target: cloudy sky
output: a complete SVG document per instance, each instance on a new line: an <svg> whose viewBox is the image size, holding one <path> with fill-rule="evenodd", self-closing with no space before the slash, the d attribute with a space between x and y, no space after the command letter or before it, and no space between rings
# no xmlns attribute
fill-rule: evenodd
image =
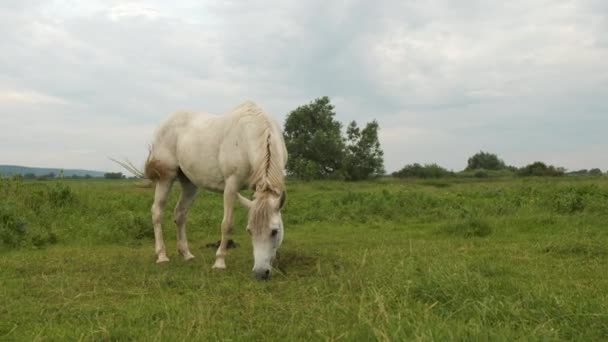
<svg viewBox="0 0 608 342"><path fill-rule="evenodd" d="M509 164L520 166L538 159L571 169L608 166L608 0L423 1L176 1L99 1L3 0L0 4L0 164L91 169L120 171L107 157L127 158L141 165L158 121L176 109L190 109L222 114L247 98L255 101L282 123L289 111L320 96L330 96L341 122L378 120L387 171L393 171L410 162L437 163L454 170L464 169L468 157L480 150L495 152Z"/></svg>

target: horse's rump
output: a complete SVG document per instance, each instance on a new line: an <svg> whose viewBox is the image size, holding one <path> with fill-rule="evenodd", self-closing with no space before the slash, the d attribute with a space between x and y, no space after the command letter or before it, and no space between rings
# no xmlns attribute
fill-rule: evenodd
<svg viewBox="0 0 608 342"><path fill-rule="evenodd" d="M156 181L164 179L170 179L175 177L177 173L175 169L165 164L161 161L153 157L151 151L145 163L144 174L146 178L152 181Z"/></svg>

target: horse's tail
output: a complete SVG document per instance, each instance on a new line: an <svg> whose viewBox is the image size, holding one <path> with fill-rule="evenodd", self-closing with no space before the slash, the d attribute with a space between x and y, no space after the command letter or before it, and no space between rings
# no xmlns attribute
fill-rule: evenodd
<svg viewBox="0 0 608 342"><path fill-rule="evenodd" d="M127 159L123 161L118 160L110 157L108 157L108 158L122 167L126 170L133 174L136 177L142 179L146 179L149 177L146 177L145 172L140 169L133 164L132 162ZM151 184L151 182L146 182L141 184L137 186L144 187L149 187Z"/></svg>
<svg viewBox="0 0 608 342"><path fill-rule="evenodd" d="M162 178L167 173L165 169L160 162L160 161L152 157L152 150L151 147L148 156L146 160L145 165L143 172L132 164L129 160L122 161L109 157L109 159L118 164L128 171L132 173L139 178L143 178L148 179L152 181L156 181Z"/></svg>
<svg viewBox="0 0 608 342"><path fill-rule="evenodd" d="M150 148L148 156L145 163L144 172L145 178L146 178L154 182L163 179L171 178L175 172L171 168L166 166L159 160L153 157L152 148Z"/></svg>
<svg viewBox="0 0 608 342"><path fill-rule="evenodd" d="M143 171L142 171L131 162L130 160L126 159L123 161L118 160L111 157L108 157L110 160L116 163L132 174L138 178L146 178Z"/></svg>

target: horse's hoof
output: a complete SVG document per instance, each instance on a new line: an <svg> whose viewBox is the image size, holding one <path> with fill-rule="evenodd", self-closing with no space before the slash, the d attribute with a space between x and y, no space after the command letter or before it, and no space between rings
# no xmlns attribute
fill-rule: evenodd
<svg viewBox="0 0 608 342"><path fill-rule="evenodd" d="M213 266L212 265L212 269L215 269L222 270L226 269L226 266L224 261L222 260L216 260Z"/></svg>
<svg viewBox="0 0 608 342"><path fill-rule="evenodd" d="M158 256L156 263L158 264L163 263L169 262L169 258L165 256Z"/></svg>
<svg viewBox="0 0 608 342"><path fill-rule="evenodd" d="M195 258L195 256L190 253L186 253L188 254L183 255L184 260L187 261L191 260Z"/></svg>

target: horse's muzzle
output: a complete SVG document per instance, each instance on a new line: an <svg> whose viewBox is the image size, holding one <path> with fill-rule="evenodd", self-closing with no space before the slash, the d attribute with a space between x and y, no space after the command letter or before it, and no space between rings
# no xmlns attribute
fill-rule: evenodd
<svg viewBox="0 0 608 342"><path fill-rule="evenodd" d="M270 269L258 269L260 270L255 270L253 271L253 275L259 280L268 280L270 277L271 273Z"/></svg>

